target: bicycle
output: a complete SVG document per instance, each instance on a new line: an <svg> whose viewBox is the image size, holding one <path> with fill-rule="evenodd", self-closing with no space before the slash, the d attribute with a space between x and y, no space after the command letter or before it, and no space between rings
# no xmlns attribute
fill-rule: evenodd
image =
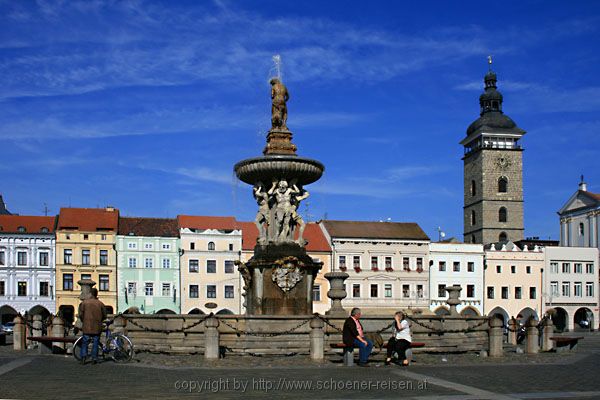
<svg viewBox="0 0 600 400"><path fill-rule="evenodd" d="M134 352L134 347L132 341L125 335L121 333L117 333L113 334L108 327L115 321L106 321L105 336L103 340L101 336L98 351L98 356L104 359L108 356L115 362L128 362L133 358ZM83 336L75 340L73 347L73 355L77 361L81 361L81 349L83 340ZM91 348L92 344L90 340L88 344L88 354L91 354Z"/></svg>

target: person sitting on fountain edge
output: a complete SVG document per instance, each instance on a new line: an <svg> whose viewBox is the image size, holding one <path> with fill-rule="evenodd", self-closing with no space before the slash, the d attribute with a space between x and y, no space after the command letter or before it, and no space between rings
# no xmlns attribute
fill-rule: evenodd
<svg viewBox="0 0 600 400"><path fill-rule="evenodd" d="M373 346L372 342L364 337L364 333L363 328L359 320L361 316L361 310L358 308L352 308L350 317L347 318L344 324L343 331L343 341L346 346L351 347L359 347L359 366L367 367L368 358L371 353Z"/></svg>
<svg viewBox="0 0 600 400"><path fill-rule="evenodd" d="M408 322L405 318L405 314L401 311L399 311L394 314L393 334L391 338L389 339L387 349L387 357L385 363L386 365L390 365L393 353L398 353L398 358L402 363L402 365L406 366L410 363L406 356L406 350L410 347L412 339L411 338L410 327Z"/></svg>

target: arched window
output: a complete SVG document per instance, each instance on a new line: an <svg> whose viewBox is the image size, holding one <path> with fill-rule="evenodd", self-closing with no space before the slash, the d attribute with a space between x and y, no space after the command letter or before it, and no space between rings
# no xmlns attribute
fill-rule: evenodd
<svg viewBox="0 0 600 400"><path fill-rule="evenodd" d="M471 182L471 196L475 196L476 194L476 183L473 179Z"/></svg>
<svg viewBox="0 0 600 400"><path fill-rule="evenodd" d="M507 234L505 232L501 232L499 236L499 240L500 242L504 242L507 241L508 237L507 239Z"/></svg>
<svg viewBox="0 0 600 400"><path fill-rule="evenodd" d="M19 231L17 232L26 232L26 228L22 226L19 226L17 230Z"/></svg>
<svg viewBox="0 0 600 400"><path fill-rule="evenodd" d="M476 223L476 215L475 210L472 210L471 213L471 225L475 225Z"/></svg>
<svg viewBox="0 0 600 400"><path fill-rule="evenodd" d="M499 222L507 222L507 210L505 207L501 207L499 210L498 218Z"/></svg>
<svg viewBox="0 0 600 400"><path fill-rule="evenodd" d="M209 242L208 245L208 250L210 251L214 251L215 249L215 243L213 242Z"/></svg>
<svg viewBox="0 0 600 400"><path fill-rule="evenodd" d="M498 192L501 193L506 193L507 191L508 179L505 177L500 177L498 181Z"/></svg>
<svg viewBox="0 0 600 400"><path fill-rule="evenodd" d="M498 108L498 103L497 101L493 101L492 104L493 109L497 110L499 107Z"/></svg>

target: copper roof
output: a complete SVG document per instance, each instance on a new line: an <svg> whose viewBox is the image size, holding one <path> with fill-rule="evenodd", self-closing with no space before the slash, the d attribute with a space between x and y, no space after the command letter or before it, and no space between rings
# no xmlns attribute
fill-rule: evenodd
<svg viewBox="0 0 600 400"><path fill-rule="evenodd" d="M0 215L0 233L54 233L55 221L56 217L52 216L29 216L7 215ZM21 226L25 230L18 230ZM46 232L41 231L45 228Z"/></svg>
<svg viewBox="0 0 600 400"><path fill-rule="evenodd" d="M331 248L319 225L314 223L307 223L304 233L304 239L308 241L306 248L307 251L312 252L330 252ZM242 230L242 250L253 250L256 244L258 236L258 230L256 226L253 222L238 222Z"/></svg>
<svg viewBox="0 0 600 400"><path fill-rule="evenodd" d="M176 219L158 218L132 217L121 217L119 220L118 234L121 235L146 236L155 237L178 237L179 235L178 223Z"/></svg>
<svg viewBox="0 0 600 400"><path fill-rule="evenodd" d="M101 230L117 231L118 227L119 209L109 208L61 208L59 216L57 230L64 229L72 229L91 232Z"/></svg>
<svg viewBox="0 0 600 400"><path fill-rule="evenodd" d="M324 220L321 222L331 237L342 238L371 239L379 239L430 240L429 238L417 223L376 222L360 221L346 221Z"/></svg>
<svg viewBox="0 0 600 400"><path fill-rule="evenodd" d="M230 230L239 229L238 224L234 217L228 216L229 217L213 216L198 216L178 215L177 219L180 228L200 229L204 230L209 229Z"/></svg>

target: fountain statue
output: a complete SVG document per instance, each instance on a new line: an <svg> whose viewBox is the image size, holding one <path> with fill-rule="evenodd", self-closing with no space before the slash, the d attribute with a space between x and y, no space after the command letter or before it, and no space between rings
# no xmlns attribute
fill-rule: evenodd
<svg viewBox="0 0 600 400"><path fill-rule="evenodd" d="M270 80L272 104L272 126L267 135L267 143L262 156L241 161L234 166L235 173L240 180L253 186L253 194L258 206L255 221L259 234L252 259L245 263L239 263L238 268L244 280L244 291L246 311L251 315L303 315L312 313L312 289L314 280L322 265L307 255L305 247L307 243L303 236L306 224L298 212L299 204L310 195L304 186L316 181L323 175L324 167L319 161L300 157L296 154L297 148L291 141L292 133L287 126L287 104L289 93L280 76L278 63L281 58L275 58L278 74Z"/></svg>

